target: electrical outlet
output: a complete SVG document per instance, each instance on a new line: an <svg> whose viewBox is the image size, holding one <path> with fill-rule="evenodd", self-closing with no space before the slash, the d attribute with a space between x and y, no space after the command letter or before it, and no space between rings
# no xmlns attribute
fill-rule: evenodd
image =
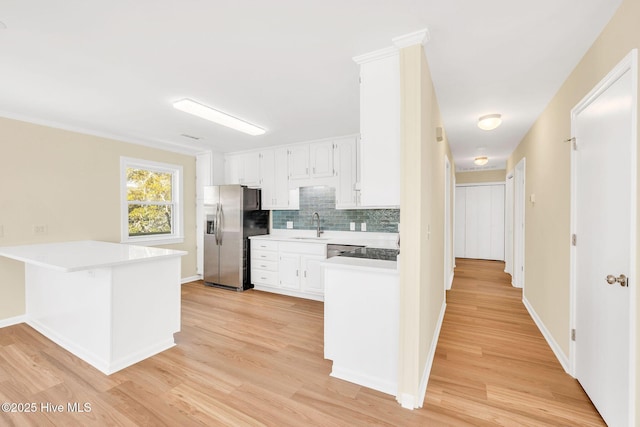
<svg viewBox="0 0 640 427"><path fill-rule="evenodd" d="M293 229L293 221L287 221L286 226L287 229Z"/></svg>
<svg viewBox="0 0 640 427"><path fill-rule="evenodd" d="M350 222L350 231L355 231L356 227L356 226L355 222Z"/></svg>
<svg viewBox="0 0 640 427"><path fill-rule="evenodd" d="M46 234L47 230L47 226L45 225L40 224L38 225L33 225L33 234Z"/></svg>
<svg viewBox="0 0 640 427"><path fill-rule="evenodd" d="M361 231L365 231L367 230L366 225L366 223L361 223Z"/></svg>

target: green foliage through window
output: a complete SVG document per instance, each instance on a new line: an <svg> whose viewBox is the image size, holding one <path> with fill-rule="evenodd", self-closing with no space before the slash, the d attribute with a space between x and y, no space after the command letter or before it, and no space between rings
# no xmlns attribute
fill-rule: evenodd
<svg viewBox="0 0 640 427"><path fill-rule="evenodd" d="M127 181L128 223L129 236L136 236L166 234L172 234L173 208L172 196L173 192L173 175L170 173L144 169L127 167L126 171Z"/></svg>

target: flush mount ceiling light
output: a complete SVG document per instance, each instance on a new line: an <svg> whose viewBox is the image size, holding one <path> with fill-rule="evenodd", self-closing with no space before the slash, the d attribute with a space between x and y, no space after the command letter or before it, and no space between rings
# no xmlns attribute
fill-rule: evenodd
<svg viewBox="0 0 640 427"><path fill-rule="evenodd" d="M502 123L501 114L490 114L479 117L477 126L481 129L486 130L492 130L498 127Z"/></svg>
<svg viewBox="0 0 640 427"><path fill-rule="evenodd" d="M254 136L265 134L266 130L245 121L232 116L187 98L186 98L173 103L173 107L184 112L188 113L213 122L248 134Z"/></svg>
<svg viewBox="0 0 640 427"><path fill-rule="evenodd" d="M484 156L480 157L476 157L474 160L474 164L479 166L483 166L487 164L488 162L488 157Z"/></svg>

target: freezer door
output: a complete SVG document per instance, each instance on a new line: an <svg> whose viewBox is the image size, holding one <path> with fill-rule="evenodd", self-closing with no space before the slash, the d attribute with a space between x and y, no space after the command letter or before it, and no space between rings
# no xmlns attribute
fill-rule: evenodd
<svg viewBox="0 0 640 427"><path fill-rule="evenodd" d="M219 279L220 249L217 243L217 230L219 219L219 191L218 187L205 187L207 198L204 207L205 226L204 243L203 278L205 282L212 283L218 283Z"/></svg>
<svg viewBox="0 0 640 427"><path fill-rule="evenodd" d="M244 265L245 259L243 252L243 223L242 219L243 209L243 187L234 185L232 186L220 186L220 204L221 208L219 228L220 227L219 237L220 253L220 278L217 284L242 289L243 287Z"/></svg>
<svg viewBox="0 0 640 427"><path fill-rule="evenodd" d="M205 282L212 283L218 283L220 278L219 275L219 268L220 248L216 243L214 234L204 234L204 249L203 278Z"/></svg>

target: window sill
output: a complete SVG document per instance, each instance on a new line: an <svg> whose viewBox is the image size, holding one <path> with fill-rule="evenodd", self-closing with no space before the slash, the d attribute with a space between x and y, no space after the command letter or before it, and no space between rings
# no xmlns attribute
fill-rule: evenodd
<svg viewBox="0 0 640 427"><path fill-rule="evenodd" d="M139 237L124 239L120 243L128 244L144 246L155 246L176 244L180 244L184 243L184 236L164 236L148 237Z"/></svg>

